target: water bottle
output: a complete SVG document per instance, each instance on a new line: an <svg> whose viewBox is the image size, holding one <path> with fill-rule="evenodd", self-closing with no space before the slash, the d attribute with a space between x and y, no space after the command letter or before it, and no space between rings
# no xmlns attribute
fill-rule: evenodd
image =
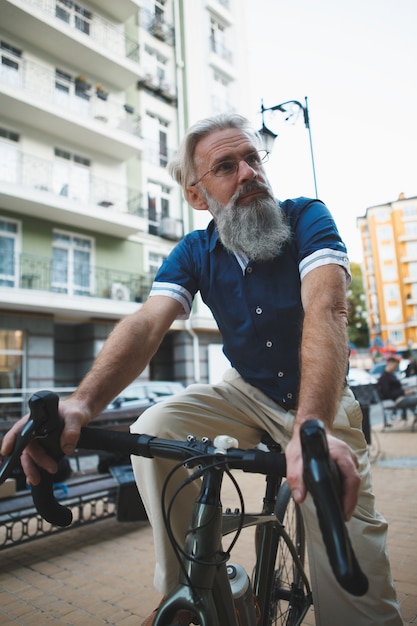
<svg viewBox="0 0 417 626"><path fill-rule="evenodd" d="M239 626L256 626L257 621L252 589L252 587L248 575L243 567L237 564L229 564L227 567L227 571L236 609L236 612Z"/></svg>

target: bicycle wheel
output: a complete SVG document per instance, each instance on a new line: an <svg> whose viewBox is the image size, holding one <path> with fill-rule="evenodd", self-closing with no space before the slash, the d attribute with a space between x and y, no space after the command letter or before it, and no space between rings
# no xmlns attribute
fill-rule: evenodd
<svg viewBox="0 0 417 626"><path fill-rule="evenodd" d="M300 508L292 498L288 485L285 481L279 490L275 510L278 520L282 523L291 542L290 546L284 535L279 536L278 541L274 578L269 611L269 625L274 626L296 626L300 624L312 602L310 588L304 572L305 550L305 534L303 521Z"/></svg>

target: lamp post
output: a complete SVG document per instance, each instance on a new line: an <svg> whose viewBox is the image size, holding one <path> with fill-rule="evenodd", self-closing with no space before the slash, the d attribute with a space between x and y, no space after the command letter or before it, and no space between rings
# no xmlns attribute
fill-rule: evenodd
<svg viewBox="0 0 417 626"><path fill-rule="evenodd" d="M303 113L304 123L308 131L310 152L315 193L315 197L318 198L316 177L315 164L312 139L309 116L307 96L305 98L305 105L296 100L289 100L271 107L264 107L263 100L261 102L262 128L258 131L266 149L271 152L274 141L279 136L272 131L265 125L264 118L264 113L267 111L279 111L287 115L284 121L287 121L295 115L295 111L291 111L291 105L297 107L298 113L301 109Z"/></svg>

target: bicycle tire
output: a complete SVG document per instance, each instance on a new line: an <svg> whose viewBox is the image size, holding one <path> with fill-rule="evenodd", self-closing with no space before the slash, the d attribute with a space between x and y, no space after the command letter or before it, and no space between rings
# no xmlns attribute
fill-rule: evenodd
<svg viewBox="0 0 417 626"><path fill-rule="evenodd" d="M311 603L311 593L308 584L296 563L284 536L280 534L278 541L273 585L269 610L269 626L297 626L301 623ZM289 485L285 481L279 490L275 510L276 516L283 526L293 545L300 563L304 568L305 556L305 532L300 506L293 501Z"/></svg>

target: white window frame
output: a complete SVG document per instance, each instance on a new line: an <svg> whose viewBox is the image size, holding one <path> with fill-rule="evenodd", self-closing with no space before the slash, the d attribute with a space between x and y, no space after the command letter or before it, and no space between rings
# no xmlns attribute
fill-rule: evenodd
<svg viewBox="0 0 417 626"><path fill-rule="evenodd" d="M0 62L1 60L0 69L0 81L14 86L20 86L23 80L22 69L23 62L22 57L22 51L4 40L0 39Z"/></svg>
<svg viewBox="0 0 417 626"><path fill-rule="evenodd" d="M54 193L61 196L67 197L80 203L87 204L90 202L91 190L91 163L89 159L64 149L56 147L54 151L53 186Z"/></svg>
<svg viewBox="0 0 417 626"><path fill-rule="evenodd" d="M7 217L0 215L0 222L3 223L13 225L15 231L3 230L0 226L0 238L5 239L12 240L13 255L12 264L12 273L7 274L2 272L0 267L0 285L13 288L19 285L21 247L22 246L21 239L21 222L18 220L11 219Z"/></svg>
<svg viewBox="0 0 417 626"><path fill-rule="evenodd" d="M94 259L95 255L95 239L78 233L66 231L58 229L54 229L52 247L53 252L51 278L51 286L53 291L70 295L83 296L81 295L89 296L93 295L95 291ZM89 254L88 265L88 278L87 285L80 284L77 280L77 259L76 261L77 252L85 252L85 248L77 244L77 240L88 242L89 246L87 248ZM54 257L55 251L66 251L66 260L63 255L59 260ZM61 263L65 260L65 267L54 267L55 263ZM64 280L58 277L60 272L64 274Z"/></svg>
<svg viewBox="0 0 417 626"><path fill-rule="evenodd" d="M88 36L90 35L93 17L93 13L84 7L81 3L70 0L56 0L55 5L55 16L63 22L76 29ZM66 20L64 16L68 17ZM81 29L80 26L84 26Z"/></svg>

